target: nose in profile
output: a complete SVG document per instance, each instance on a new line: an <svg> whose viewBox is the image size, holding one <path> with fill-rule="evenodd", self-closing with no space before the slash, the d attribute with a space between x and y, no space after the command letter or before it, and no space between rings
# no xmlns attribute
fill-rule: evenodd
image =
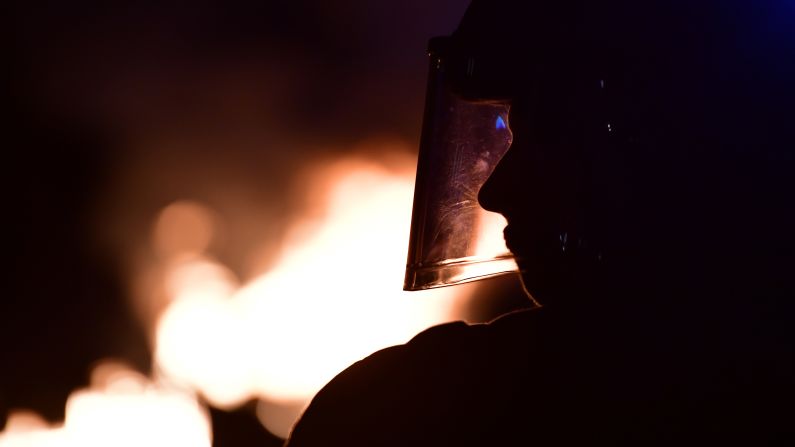
<svg viewBox="0 0 795 447"><path fill-rule="evenodd" d="M522 163L520 163L517 156L518 150L514 142L503 158L496 166L494 170L480 189L478 196L478 201L482 207L488 211L499 213L508 218L509 210L509 204L521 200L516 196L521 193L519 181L519 176Z"/></svg>

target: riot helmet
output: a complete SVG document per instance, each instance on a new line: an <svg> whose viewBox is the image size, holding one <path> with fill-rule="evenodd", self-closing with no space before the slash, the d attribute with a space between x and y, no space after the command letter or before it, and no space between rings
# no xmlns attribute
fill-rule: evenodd
<svg viewBox="0 0 795 447"><path fill-rule="evenodd" d="M731 272L751 288L781 265L773 247L791 247L792 208L784 205L793 155L792 112L795 37L790 31L794 11L776 3L718 2L628 2L619 0L562 2L473 1L456 31L449 37L430 41L431 63L405 288L410 290L451 284L516 270L508 261L516 261L526 287L534 295L558 295L564 287L596 288L592 282L603 280L621 288L627 299L650 290L662 298L674 291L704 287L727 287L721 278ZM505 231L512 254L478 251L478 217L470 213L474 193L481 208L503 214L509 223ZM457 268L470 263L481 268ZM739 286L725 292L738 293Z"/></svg>

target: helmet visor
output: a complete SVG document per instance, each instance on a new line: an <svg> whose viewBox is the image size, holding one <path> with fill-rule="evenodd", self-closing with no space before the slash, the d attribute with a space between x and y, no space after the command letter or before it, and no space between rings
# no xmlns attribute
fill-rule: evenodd
<svg viewBox="0 0 795 447"><path fill-rule="evenodd" d="M479 191L511 144L512 135L508 125L509 104L505 103L484 103L468 101L454 94L449 86L450 69L442 53L433 49L434 38L431 42L430 57L430 69L416 181L404 290L420 290L457 284L518 271L515 261L505 245L502 230L507 223L501 215L487 211L480 207L477 197Z"/></svg>

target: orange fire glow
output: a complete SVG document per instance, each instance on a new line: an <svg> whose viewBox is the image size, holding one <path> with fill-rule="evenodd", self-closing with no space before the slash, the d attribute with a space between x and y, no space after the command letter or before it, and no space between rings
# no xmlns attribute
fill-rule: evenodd
<svg viewBox="0 0 795 447"><path fill-rule="evenodd" d="M169 274L172 302L158 321L156 343L156 361L164 374L199 390L215 407L231 408L255 397L286 404L306 403L319 389L345 367L379 349L405 341L431 325L454 319L461 290L443 289L406 295L401 288L413 190L413 165L409 159L396 169L364 161L348 160L328 166L310 176L316 183L308 189L322 192L323 213L313 209L295 223L287 237L275 268L237 288L235 278L223 265L206 257L187 258ZM273 416L272 407L261 407L262 422L274 433L285 437L293 420Z"/></svg>
<svg viewBox="0 0 795 447"><path fill-rule="evenodd" d="M396 157L386 164L358 159L342 160L310 171L305 178L305 193L310 195L306 212L292 224L271 269L250 279L242 278L212 255L210 249L216 230L214 210L195 201L176 201L161 211L154 221L151 251L155 256L137 274L135 307L153 332L155 376L152 380L115 365L105 364L95 370L91 389L74 392L67 403L67 416L63 426L49 426L32 414L14 413L5 432L0 434L0 447L36 446L173 445L210 446L211 432L208 418L196 396L165 388L162 383L174 384L181 390L193 390L214 406L229 410L251 400L259 400L257 415L268 430L285 438L295 420L315 393L345 367L381 348L402 343L429 326L460 318L463 305L475 288L471 285L409 293L401 291L413 194L414 160ZM504 248L496 221L482 226L495 235L490 242Z"/></svg>

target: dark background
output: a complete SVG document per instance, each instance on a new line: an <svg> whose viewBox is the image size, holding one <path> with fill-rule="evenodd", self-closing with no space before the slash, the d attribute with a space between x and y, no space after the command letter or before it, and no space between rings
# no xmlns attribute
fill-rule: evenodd
<svg viewBox="0 0 795 447"><path fill-rule="evenodd" d="M284 186L303 164L322 155L346 151L364 139L389 137L416 143L419 133L426 71L425 44L428 37L451 32L465 10L468 0L332 1L300 0L296 1L176 2L21 2L8 6L9 50L5 65L8 91L3 170L5 249L11 258L0 307L0 428L10 408L32 408L53 422L62 418L65 399L73 389L86 385L91 364L105 357L120 358L147 373L150 357L143 329L128 309L123 253L142 241L143 216L150 216L176 197L198 198L232 214L254 209L276 215L268 228L238 228L218 253L231 266L252 241L280 235L293 205L284 199ZM262 430L250 410L229 414L213 410L216 445L264 445L278 442Z"/></svg>

